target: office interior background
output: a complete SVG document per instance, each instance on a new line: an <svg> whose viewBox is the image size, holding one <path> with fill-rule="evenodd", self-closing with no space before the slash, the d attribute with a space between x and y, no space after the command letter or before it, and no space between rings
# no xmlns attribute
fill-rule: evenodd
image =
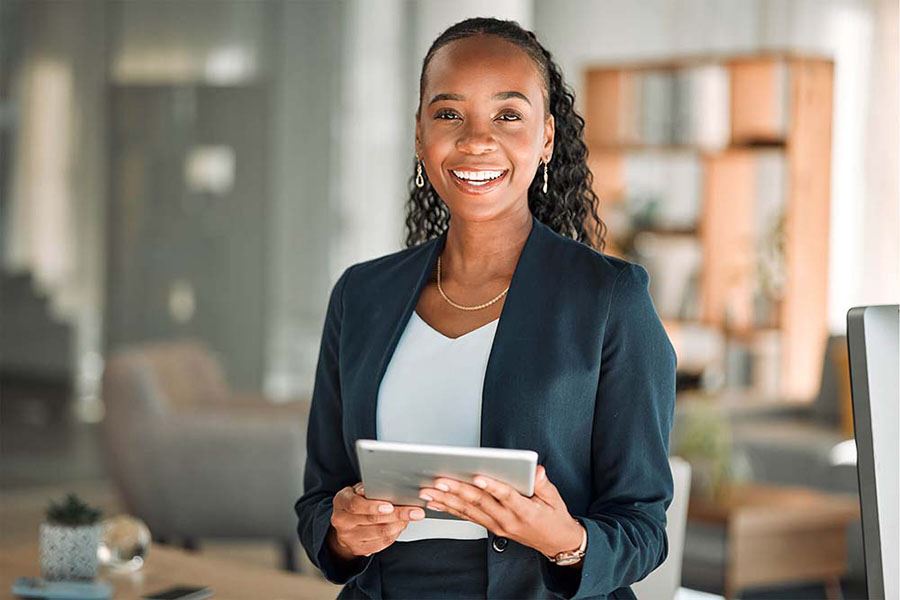
<svg viewBox="0 0 900 600"><path fill-rule="evenodd" d="M307 410L328 292L346 265L402 249L404 208L414 160L413 130L420 64L431 41L450 24L471 16L511 18L533 31L560 64L584 117L601 218L609 225L609 252L647 266L653 299L679 355L677 418L670 451L693 466L679 584L709 594L762 598L822 597L838 588L849 598L865 594L860 524L852 508L857 490L846 339L846 313L853 305L896 304L900 295L900 197L898 193L898 8L896 0L501 0L492 1L314 0L202 1L5 0L0 5L0 482L3 493L0 552L35 542L46 504L72 490L110 515L129 513L145 521L158 541L250 564L281 568L291 560L313 573L293 534L293 500L300 496ZM820 515L820 534L834 540L835 554L810 552L797 571L741 561L728 548L745 547L716 491L740 483L772 515L794 500ZM798 535L788 523L772 522L785 540Z"/></svg>

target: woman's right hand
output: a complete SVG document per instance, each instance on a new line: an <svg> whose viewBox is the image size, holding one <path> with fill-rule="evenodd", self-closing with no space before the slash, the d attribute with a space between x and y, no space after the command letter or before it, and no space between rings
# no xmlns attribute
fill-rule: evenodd
<svg viewBox="0 0 900 600"><path fill-rule="evenodd" d="M368 556L391 545L412 520L420 520L425 517L424 510L416 506L395 506L389 502L366 499L361 481L355 485L344 487L333 497L333 510L331 518L331 528L328 535L328 541L333 551L343 558L349 560L362 556ZM389 512L382 512L386 506Z"/></svg>

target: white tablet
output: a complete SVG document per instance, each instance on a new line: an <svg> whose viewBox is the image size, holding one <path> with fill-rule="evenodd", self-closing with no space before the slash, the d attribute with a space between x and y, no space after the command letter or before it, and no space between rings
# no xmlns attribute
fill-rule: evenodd
<svg viewBox="0 0 900 600"><path fill-rule="evenodd" d="M525 496L531 497L534 492L534 481L538 455L535 451L527 450L423 444L365 439L360 439L355 443L366 498L384 500L397 505L419 506L425 508L427 517L460 520L449 513L433 511L424 507L427 502L417 497L421 488L432 486L435 477L446 477L473 484L475 475L482 474L510 485Z"/></svg>

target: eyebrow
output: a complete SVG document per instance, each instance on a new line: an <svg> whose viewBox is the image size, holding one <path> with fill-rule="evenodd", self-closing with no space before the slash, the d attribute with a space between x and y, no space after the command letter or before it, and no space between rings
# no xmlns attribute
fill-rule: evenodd
<svg viewBox="0 0 900 600"><path fill-rule="evenodd" d="M523 93L516 91L504 91L498 93L493 96L493 99L498 100L503 100L513 98L521 99L531 105L530 100ZM434 103L443 100L462 101L466 98L463 95L450 93L441 93L434 96L429 103L429 106Z"/></svg>

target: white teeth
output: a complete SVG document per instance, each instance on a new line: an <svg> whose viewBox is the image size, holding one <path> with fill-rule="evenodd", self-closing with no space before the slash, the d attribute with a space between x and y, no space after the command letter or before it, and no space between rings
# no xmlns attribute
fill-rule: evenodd
<svg viewBox="0 0 900 600"><path fill-rule="evenodd" d="M503 175L504 171L457 171L453 170L452 173L461 179L469 181L485 181L495 179Z"/></svg>

